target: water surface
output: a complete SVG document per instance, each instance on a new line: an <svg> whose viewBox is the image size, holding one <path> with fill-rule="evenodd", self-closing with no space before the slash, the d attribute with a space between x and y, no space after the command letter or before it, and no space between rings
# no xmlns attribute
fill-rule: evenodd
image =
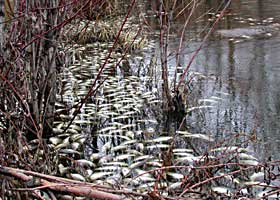
<svg viewBox="0 0 280 200"><path fill-rule="evenodd" d="M261 143L256 145L256 149L263 159L267 159L271 154L273 158L279 158L280 142L280 57L280 34L276 33L274 36L270 37L244 39L224 39L216 37L212 37L205 45L195 60L190 69L192 72L199 72L209 78L194 82L193 93L190 95L193 97L192 106L196 106L199 104L198 99L210 98L214 96L217 101L213 108L204 110L200 112L193 112L188 121L191 127L198 131L215 135L220 139L227 135L238 133L249 133L256 132ZM279 0L264 1L250 0L243 1L233 1L228 10L229 14L220 22L218 29L243 28L261 25L266 25L275 22L279 22L280 4ZM220 2L208 0L203 3L196 17L186 33L183 52L179 62L182 67L187 65L193 53L199 46L203 35L202 31L207 24L215 19L215 15L219 13ZM181 29L187 16L180 16L174 25L169 46L169 53L176 51L179 45ZM171 56L169 65L170 75L172 78L175 64L175 58ZM156 5L152 4L146 3L147 8L156 9ZM150 20L156 24L156 19L149 17ZM201 17L206 11L210 13Z"/></svg>

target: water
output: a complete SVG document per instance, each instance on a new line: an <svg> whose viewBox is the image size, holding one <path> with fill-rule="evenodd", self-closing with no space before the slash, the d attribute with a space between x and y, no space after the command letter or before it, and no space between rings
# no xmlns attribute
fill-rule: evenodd
<svg viewBox="0 0 280 200"><path fill-rule="evenodd" d="M213 37L208 41L195 60L190 69L192 71L201 73L208 78L195 81L193 91L191 94L192 99L191 106L198 106L197 99L209 98L214 96L217 101L213 108L204 110L200 112L194 112L188 118L188 122L190 126L198 131L215 135L218 138L222 138L227 135L238 133L246 133L251 134L256 131L260 143L255 144L256 150L263 160L271 156L276 159L280 158L278 154L280 147L280 59L280 34L276 34L270 37L243 39L237 39L232 40ZM279 22L280 0L274 0L268 1L246 0L244 1L234 1L228 9L229 13L219 24L219 29L238 28L250 27L275 22ZM202 38L199 34L203 28L207 24L212 20L219 9L220 2L208 0L201 6L192 23L186 33L184 44L185 48L179 62L182 67L187 65L193 53L199 46ZM186 16L181 16L176 20L172 30L172 35L169 46L169 53L176 51L178 47L180 39L181 28L186 19ZM169 61L170 71L174 71L175 59L172 55ZM156 4L152 4L146 3L147 8L156 9ZM148 19L152 22L157 22L151 15ZM205 11L209 11L209 14L199 18ZM173 77L172 72L169 77ZM154 26L155 30L159 27Z"/></svg>
<svg viewBox="0 0 280 200"><path fill-rule="evenodd" d="M217 96L222 98L218 107L205 112L204 125L202 128L221 136L225 133L246 132L251 132L255 129L263 143L263 148L260 152L264 157L271 154L276 156L279 149L280 129L280 114L279 110L280 106L280 92L279 88L280 80L280 63L278 59L279 55L279 47L280 37L267 40L252 40L236 44L226 41L215 41L213 46L211 45L201 51L191 69L200 72L206 75L212 75L214 79L203 81L200 86L199 90L201 98L208 98L212 96ZM224 95L218 92L228 93L230 95Z"/></svg>

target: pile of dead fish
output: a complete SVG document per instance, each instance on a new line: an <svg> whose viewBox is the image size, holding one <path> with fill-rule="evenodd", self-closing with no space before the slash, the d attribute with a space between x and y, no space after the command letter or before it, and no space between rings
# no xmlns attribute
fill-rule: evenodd
<svg viewBox="0 0 280 200"><path fill-rule="evenodd" d="M171 134L162 132L158 128L157 118L149 111L161 103L156 93L146 88L144 84L149 77L140 77L130 74L125 76L120 71L127 71L127 63L122 61L128 59L128 55L124 56L119 52L113 51L109 58L108 53L113 44L112 42L102 42L96 41L93 43L82 45L75 44L70 47L72 54L71 64L67 65L60 75L62 82L55 106L56 112L56 118L53 129L54 136L49 139L49 147L55 155L57 175L81 181L93 182L101 185L121 187L143 193L147 193L154 189L156 182L159 193L164 196L172 196L180 194L188 184L192 184L196 181L200 181L208 176L221 176L220 180L203 190L198 189L193 193L182 194L183 197L196 198L203 193L207 194L214 193L219 196L230 197L237 188L246 188L261 181L265 174L262 169L257 172L251 171L244 176L230 176L225 174L243 165L257 166L259 162L247 148L240 148L231 144L223 147L213 148L206 154L204 145L202 149L194 148L195 144L214 144L215 140L209 135L197 133L191 133L186 130L178 130ZM225 163L234 161L239 164L233 167L225 167L209 170L209 174L198 173L195 167L208 165L210 163ZM189 112L210 107L221 99L213 98L201 100L200 105L194 108L189 108ZM85 102L81 109L77 111L81 101L87 94L98 75L100 77L93 88L99 88ZM258 190L244 190L241 195L246 196L260 195ZM65 131L76 111L78 113L70 127ZM156 170L165 166L174 166L173 169L163 170ZM105 61L104 71L100 72Z"/></svg>

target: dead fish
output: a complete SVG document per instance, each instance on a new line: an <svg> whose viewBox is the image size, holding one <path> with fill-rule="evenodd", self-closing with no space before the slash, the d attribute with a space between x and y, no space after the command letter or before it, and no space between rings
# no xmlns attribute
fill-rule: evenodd
<svg viewBox="0 0 280 200"><path fill-rule="evenodd" d="M115 165L111 165L113 166L105 166L99 167L94 170L98 171L115 171L120 169L120 167Z"/></svg>
<svg viewBox="0 0 280 200"><path fill-rule="evenodd" d="M173 139L173 137L167 136L161 136L163 137L159 137L151 140L148 140L145 142L150 143L165 142L167 142Z"/></svg>
<svg viewBox="0 0 280 200"><path fill-rule="evenodd" d="M230 188L224 187L212 187L212 190L217 193L226 195L227 196L232 196L232 193Z"/></svg>
<svg viewBox="0 0 280 200"><path fill-rule="evenodd" d="M63 175L70 171L70 167L65 167L61 164L59 164L58 167L59 172L62 176Z"/></svg>
<svg viewBox="0 0 280 200"><path fill-rule="evenodd" d="M70 178L74 179L75 180L85 182L86 181L84 177L82 175L78 174L74 173L76 174L71 173L70 175L69 173Z"/></svg>
<svg viewBox="0 0 280 200"><path fill-rule="evenodd" d="M119 161L126 160L130 158L136 156L133 154L124 154L122 155L116 156L114 159L115 161Z"/></svg>
<svg viewBox="0 0 280 200"><path fill-rule="evenodd" d="M76 154L81 155L81 153L75 150L71 149L61 149L57 152L64 154Z"/></svg>
<svg viewBox="0 0 280 200"><path fill-rule="evenodd" d="M54 145L59 145L57 144L62 143L62 139L57 137L52 137L48 139L50 140L49 141Z"/></svg>
<svg viewBox="0 0 280 200"><path fill-rule="evenodd" d="M89 179L92 181L93 181L106 177L106 176L114 174L114 172L96 172L98 173L93 173L90 177Z"/></svg>
<svg viewBox="0 0 280 200"><path fill-rule="evenodd" d="M66 147L71 143L69 141L70 137L65 138L62 142L63 143L61 143L54 148L56 150Z"/></svg>
<svg viewBox="0 0 280 200"><path fill-rule="evenodd" d="M96 165L94 163L88 160L82 159L77 160L73 161L80 166L82 167L86 166L90 167L94 167Z"/></svg>

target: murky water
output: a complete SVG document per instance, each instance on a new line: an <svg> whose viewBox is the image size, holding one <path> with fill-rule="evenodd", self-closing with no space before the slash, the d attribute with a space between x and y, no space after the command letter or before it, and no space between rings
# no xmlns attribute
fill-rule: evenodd
<svg viewBox="0 0 280 200"><path fill-rule="evenodd" d="M191 95L196 99L203 99L213 97L217 101L210 103L214 107L198 112L194 112L188 119L190 126L201 132L211 133L219 137L231 134L243 132L250 133L256 131L262 145L255 145L258 152L264 160L270 155L274 158L279 158L280 142L280 62L279 58L280 54L280 34L276 33L275 35L270 37L242 39L223 39L215 37L208 41L195 60L190 69L192 71L201 73L208 78L194 82L193 92ZM263 1L249 0L243 1L234 1L229 8L229 15L219 23L219 29L252 27L273 22L280 22L280 0ZM201 41L200 32L207 23L214 19L221 2L207 0L201 8L201 13L210 12L210 14L204 16L191 25L186 34L185 48L179 62L182 67L187 65L193 53L198 47ZM181 17L177 22L170 42L169 51L172 52L177 50L180 38L180 29L183 25L185 17ZM174 71L175 58L170 58L170 71ZM151 7L155 9L156 6L148 3L147 8ZM195 106L200 102L194 101L191 106Z"/></svg>
<svg viewBox="0 0 280 200"><path fill-rule="evenodd" d="M279 110L280 106L280 92L279 88L280 80L280 63L279 59L280 37L264 40L256 40L248 41L236 44L226 41L215 41L213 46L209 46L202 51L193 65L192 70L201 72L206 75L210 75L214 78L210 80L204 80L199 86L200 98L208 98L212 96L217 96L222 98L218 106L206 111L203 119L204 125L202 128L221 136L225 133L234 132L252 132L255 128L260 138L264 142L263 156L271 154L277 156L279 150L280 134L280 114ZM195 126L200 120L193 119ZM223 92L229 94L224 96Z"/></svg>

